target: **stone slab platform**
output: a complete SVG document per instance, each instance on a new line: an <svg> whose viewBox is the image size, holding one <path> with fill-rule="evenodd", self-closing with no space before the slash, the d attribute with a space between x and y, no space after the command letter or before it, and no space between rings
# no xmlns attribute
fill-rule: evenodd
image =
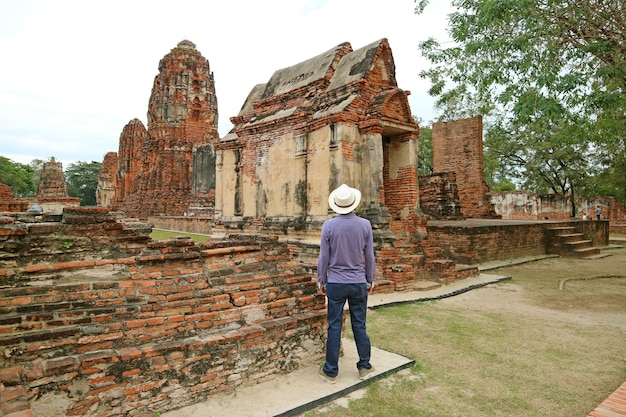
<svg viewBox="0 0 626 417"><path fill-rule="evenodd" d="M295 416L349 394L376 380L413 365L416 361L396 354L372 347L372 359L376 372L366 380L360 380L356 368L358 357L353 341L345 339L342 341L344 353L339 362L340 371L335 385L322 380L318 374L318 370L321 363L302 368L290 373L256 385L237 388L234 394L217 394L205 402L160 414L163 417L192 417L223 416L240 417Z"/></svg>

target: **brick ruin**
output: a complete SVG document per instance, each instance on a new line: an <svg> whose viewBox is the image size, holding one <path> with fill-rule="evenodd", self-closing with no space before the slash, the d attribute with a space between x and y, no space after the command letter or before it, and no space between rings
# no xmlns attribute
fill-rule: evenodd
<svg viewBox="0 0 626 417"><path fill-rule="evenodd" d="M322 222L332 216L327 205L328 192L344 182L363 190L363 201L358 213L373 223L379 262L380 291L405 290L428 281L441 283L478 274L476 270L442 259L442 253L427 236L427 218L420 209L417 175L417 140L419 128L414 121L407 98L410 92L398 88L392 51L385 38L355 50L346 42L306 61L276 71L267 82L253 88L237 116L232 117L233 129L223 139L217 136L217 102L208 63L189 41L183 41L161 60L149 104L149 126L144 136L139 120L126 127L120 137L115 197L110 209L123 212L130 218L146 219L160 227L214 234L228 234L231 230L277 235L294 243L294 255L304 262L314 263L315 250L308 247L308 242L317 240Z"/></svg>
<svg viewBox="0 0 626 417"><path fill-rule="evenodd" d="M321 224L332 215L327 206L327 193L343 182L362 189L364 201L357 212L372 222L379 270L377 292L427 288L478 274L474 261L546 249L540 228L509 229L501 227L458 228L428 219L492 216L483 196L476 198L461 192L469 185L478 193L487 192L477 179L482 170L481 151L472 143L464 154L476 167L462 168L459 160L441 164L438 173L428 178L417 178L417 137L419 133L408 104L408 92L397 87L392 51L385 38L355 50L346 42L308 60L275 72L267 83L254 86L238 115L231 118L234 127L223 139L217 136L217 100L208 63L189 41L183 41L160 61L149 104L147 130L138 119L130 120L121 133L118 153L107 153L99 179L99 207L66 207L61 214L4 213L0 218L0 411L24 415L145 416L201 401L218 392L231 392L240 384L253 384L320 359L324 349L324 298L316 293L314 270ZM475 119L441 128L454 139L439 145L436 152L446 152L482 136ZM153 242L149 237L153 225L214 235L202 244L185 237ZM605 222L587 222L599 240L606 240Z"/></svg>
<svg viewBox="0 0 626 417"><path fill-rule="evenodd" d="M113 152L108 152L105 156L101 166L98 178L98 185L96 191L96 202L98 206L105 207L109 207L115 199L116 181L118 162L117 153Z"/></svg>
<svg viewBox="0 0 626 417"><path fill-rule="evenodd" d="M438 122L433 124L432 129L433 159L433 173L455 172L455 182L457 186L462 215L467 218L501 218L495 212L490 200L490 191L484 179L483 166L484 168L482 137L482 115L470 118L447 122Z"/></svg>
<svg viewBox="0 0 626 417"><path fill-rule="evenodd" d="M119 150L117 154L117 168L116 172L112 173L115 192L111 207L122 203L126 200L130 200L132 194L137 192L138 186L140 182L143 156L143 147L147 140L148 134L146 129L139 119L135 118L128 123L123 129L119 141Z"/></svg>
<svg viewBox="0 0 626 417"><path fill-rule="evenodd" d="M10 187L6 184L0 182L0 212L23 212L28 210L29 206L29 202L24 199L14 198L13 193Z"/></svg>
<svg viewBox="0 0 626 417"><path fill-rule="evenodd" d="M80 205L80 198L70 197L68 193L62 163L51 157L49 161L43 163L42 170L36 196L27 198L14 198L11 188L7 184L0 183L0 213L5 212L24 212L37 203L44 212L53 213L61 213L64 207L74 207Z"/></svg>
<svg viewBox="0 0 626 417"><path fill-rule="evenodd" d="M317 293L313 265L318 248L316 237L323 221L331 216L326 202L329 191L345 181L362 189L364 198L360 213L375 226L379 276L377 291L413 289L417 279L431 279L434 285L477 274L477 268L458 268L453 262L440 258L441 249L426 235L426 217L420 213L417 188L417 126L412 119L406 93L397 87L391 49L384 38L356 51L346 42L308 61L276 72L267 84L255 86L239 114L232 119L235 127L225 138L217 138L217 103L208 63L189 41L183 41L161 60L149 104L148 130L137 119L130 122L121 133L119 152L107 154L99 180L99 202L107 207L65 207L62 214L5 213L0 219L0 347L0 410L27 415L143 416L201 401L218 392L231 392L240 384L253 384L319 360L324 353L325 298ZM153 242L149 237L153 225L135 220L153 218L200 219L205 232L224 235L201 244L185 238ZM47 181L62 189L60 170ZM126 211L125 220L109 209ZM203 216L184 216L191 210Z"/></svg>
<svg viewBox="0 0 626 417"><path fill-rule="evenodd" d="M44 212L59 213L66 207L80 206L80 198L70 197L67 191L67 186L65 180L62 163L57 161L52 156L49 161L43 163L43 167L40 178L36 199L38 203L43 209Z"/></svg>
<svg viewBox="0 0 626 417"><path fill-rule="evenodd" d="M531 192L518 190L506 192L492 193L491 200L497 213L501 215L503 219L520 219L524 220L537 219L552 219L569 220L572 216L572 204L569 196L547 195L539 195ZM626 210L623 204L619 203L614 197L607 197L577 198L575 210L580 220L585 212L591 219L595 219L595 206L600 206L603 219L611 219L611 227L616 223L623 224L626 220Z"/></svg>
<svg viewBox="0 0 626 417"><path fill-rule="evenodd" d="M162 58L159 64L159 73L155 77L148 107L148 131L137 118L127 125L121 135L118 156L118 172L116 176L116 195L111 208L125 212L129 217L145 218L149 215L184 215L192 200L192 184L195 148L201 145L214 142L218 139L217 126L217 103L213 77L208 60L199 53L192 42L184 40Z"/></svg>
<svg viewBox="0 0 626 417"><path fill-rule="evenodd" d="M309 272L291 257L288 245L271 236L239 235L197 243L188 238L174 238L168 241L150 241L151 225L139 222L121 222L106 208L66 207L62 215L18 213L0 216L0 361L0 414L22 416L147 416L200 401L215 393L230 392L239 385L257 383L321 359L324 346L324 297L317 294L316 286Z"/></svg>

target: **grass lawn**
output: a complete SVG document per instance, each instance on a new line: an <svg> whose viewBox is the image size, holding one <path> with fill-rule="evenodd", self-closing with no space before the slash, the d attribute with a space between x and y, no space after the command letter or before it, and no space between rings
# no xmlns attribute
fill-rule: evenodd
<svg viewBox="0 0 626 417"><path fill-rule="evenodd" d="M500 416L505 417L584 417L626 380L626 278L626 249L615 249L612 256L595 260L554 258L489 272L494 274L512 276L511 280L505 281L442 300L390 306L368 312L368 331L374 346L417 360L413 368L372 383L361 398L351 400L347 405L333 404L305 413L307 417L319 416L476 417ZM559 290L559 282L566 278L571 279ZM598 278L610 274L614 278Z"/></svg>

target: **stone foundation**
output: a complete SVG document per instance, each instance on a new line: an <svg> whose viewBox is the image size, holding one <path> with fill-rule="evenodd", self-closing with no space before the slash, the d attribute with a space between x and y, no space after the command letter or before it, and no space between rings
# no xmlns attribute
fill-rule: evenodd
<svg viewBox="0 0 626 417"><path fill-rule="evenodd" d="M593 246L608 246L609 230L609 221L526 221L482 220L474 219L464 221L430 221L428 227L429 238L439 243L443 249L446 257L458 263L473 265L496 260L503 260L544 255L550 253L548 237L546 230L551 227L575 226L579 232L584 234L585 238L592 241Z"/></svg>

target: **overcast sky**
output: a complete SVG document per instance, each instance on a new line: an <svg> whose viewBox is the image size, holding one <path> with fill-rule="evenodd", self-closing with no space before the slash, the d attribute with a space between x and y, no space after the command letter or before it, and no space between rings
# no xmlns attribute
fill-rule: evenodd
<svg viewBox="0 0 626 417"><path fill-rule="evenodd" d="M131 119L138 118L147 126L146 114L153 81L158 72L158 61L182 40L190 40L208 61L214 76L218 105L220 138L232 128L230 117L237 115L251 89L257 84L267 82L275 70L291 66L324 52L344 42L349 42L355 50L382 38L388 38L394 57L398 87L412 92L409 98L412 113L428 122L434 118L433 101L427 94L429 83L417 74L428 65L420 56L417 44L430 36L446 40L447 14L451 12L448 0L433 0L422 16L414 15L414 0L231 0L227 1L189 0L89 0L24 0L16 1L0 0L0 155L25 164L36 158L46 160L53 156L67 168L68 164L79 161L101 161L107 152L118 151L120 132Z"/></svg>

